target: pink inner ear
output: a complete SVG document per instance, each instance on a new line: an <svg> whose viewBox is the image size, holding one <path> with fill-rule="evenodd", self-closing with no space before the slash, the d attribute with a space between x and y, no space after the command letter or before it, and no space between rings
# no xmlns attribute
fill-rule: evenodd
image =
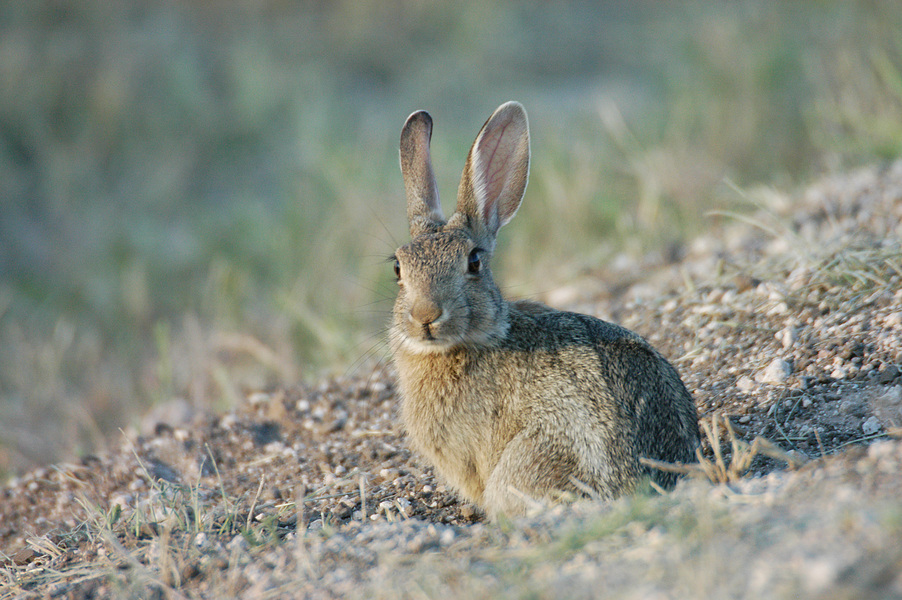
<svg viewBox="0 0 902 600"><path fill-rule="evenodd" d="M475 218L480 221L488 234L494 236L500 227L509 222L519 208L528 178L529 152L529 136L526 116L521 106L515 103L506 103L497 109L485 124L471 150L465 175L471 184L473 205L464 208Z"/></svg>
<svg viewBox="0 0 902 600"><path fill-rule="evenodd" d="M497 215L499 226L504 224L505 218L503 213L510 209L506 206L498 206L497 202L503 192L508 180L505 176L509 171L508 165L514 152L510 147L512 140L504 138L504 134L510 124L505 124L484 137L480 146L480 162L483 167L482 179L484 184L483 213L484 222L493 223Z"/></svg>

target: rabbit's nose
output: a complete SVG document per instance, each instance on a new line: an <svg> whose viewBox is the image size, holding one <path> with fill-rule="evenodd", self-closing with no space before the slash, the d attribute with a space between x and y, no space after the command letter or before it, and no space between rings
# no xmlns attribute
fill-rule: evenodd
<svg viewBox="0 0 902 600"><path fill-rule="evenodd" d="M435 322L441 318L443 314L442 308L434 302L428 299L420 299L411 307L410 314L411 319L420 325L429 325Z"/></svg>

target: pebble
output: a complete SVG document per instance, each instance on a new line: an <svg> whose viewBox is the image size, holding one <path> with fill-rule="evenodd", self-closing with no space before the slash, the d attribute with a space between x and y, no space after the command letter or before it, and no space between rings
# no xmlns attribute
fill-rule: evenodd
<svg viewBox="0 0 902 600"><path fill-rule="evenodd" d="M739 378L736 382L736 386L739 391L744 392L748 392L754 389L756 384L750 377L744 375Z"/></svg>
<svg viewBox="0 0 902 600"><path fill-rule="evenodd" d="M401 472L396 468L383 468L379 470L379 475L383 481L393 481L399 477Z"/></svg>
<svg viewBox="0 0 902 600"><path fill-rule="evenodd" d="M439 543L443 546L448 546L454 541L455 537L455 533L453 529L448 528L441 532L439 539Z"/></svg>
<svg viewBox="0 0 902 600"><path fill-rule="evenodd" d="M808 559L803 565L802 573L806 591L810 594L814 594L825 591L833 585L842 570L835 557L821 557Z"/></svg>
<svg viewBox="0 0 902 600"><path fill-rule="evenodd" d="M243 535L239 534L232 538L232 540L225 546L231 551L236 551L245 552L249 549L249 545L247 541Z"/></svg>
<svg viewBox="0 0 902 600"><path fill-rule="evenodd" d="M895 365L889 364L884 367L884 369L877 374L877 382L884 384L890 383L893 381L899 376L900 372L899 368Z"/></svg>
<svg viewBox="0 0 902 600"><path fill-rule="evenodd" d="M461 515L464 519L471 519L476 516L476 510L473 505L469 504L465 504L467 505L462 506L460 511Z"/></svg>
<svg viewBox="0 0 902 600"><path fill-rule="evenodd" d="M785 351L789 349L797 342L799 333L797 328L793 327L786 327L774 336L780 341Z"/></svg>
<svg viewBox="0 0 902 600"><path fill-rule="evenodd" d="M756 380L762 383L775 384L779 384L784 382L788 379L792 372L792 365L787 361L780 358L776 358L764 369L756 375Z"/></svg>
<svg viewBox="0 0 902 600"><path fill-rule="evenodd" d="M247 400L249 404L254 405L261 404L268 401L271 395L263 392L253 392L247 396Z"/></svg>
<svg viewBox="0 0 902 600"><path fill-rule="evenodd" d="M878 418L874 416L871 416L865 420L862 425L862 430L865 435L871 435L875 434L880 431L882 427L881 423Z"/></svg>
<svg viewBox="0 0 902 600"><path fill-rule="evenodd" d="M122 510L129 508L132 504L134 500L133 494L127 493L119 493L111 496L110 503L111 507L114 506L118 506Z"/></svg>

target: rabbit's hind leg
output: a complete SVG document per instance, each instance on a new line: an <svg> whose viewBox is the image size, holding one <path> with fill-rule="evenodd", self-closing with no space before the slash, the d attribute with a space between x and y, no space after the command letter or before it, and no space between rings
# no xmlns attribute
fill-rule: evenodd
<svg viewBox="0 0 902 600"><path fill-rule="evenodd" d="M524 514L533 506L541 506L543 500L551 499L556 493L574 489L572 478L578 475L578 462L569 445L563 444L560 436L552 436L542 431L526 429L514 437L505 448L497 464L487 480L482 504L492 520L501 515L511 517Z"/></svg>

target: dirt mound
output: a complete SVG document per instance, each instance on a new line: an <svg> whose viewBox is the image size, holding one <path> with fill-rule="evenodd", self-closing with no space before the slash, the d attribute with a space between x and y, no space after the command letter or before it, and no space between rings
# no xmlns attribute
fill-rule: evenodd
<svg viewBox="0 0 902 600"><path fill-rule="evenodd" d="M159 410L107 453L29 472L0 489L0 547L6 555L0 574L0 597L104 597L129 595L163 597L506 596L591 597L600 584L615 597L794 597L798 593L836 597L902 595L902 553L897 549L902 526L902 445L888 437L902 426L902 163L824 181L793 200L774 194L758 197L759 209L692 243L677 262L624 260L544 299L549 303L616 321L644 335L678 367L704 418L719 412L729 418L740 444L722 452L725 463L754 436L763 436L808 465L790 473L779 460L756 457L746 478L721 485L690 479L663 497L651 491L606 505L586 501L547 509L516 523L487 524L477 508L458 502L408 448L397 416L397 398L390 369L381 365L311 387L297 386L253 392L235 411L221 415L194 415L177 403Z"/></svg>

